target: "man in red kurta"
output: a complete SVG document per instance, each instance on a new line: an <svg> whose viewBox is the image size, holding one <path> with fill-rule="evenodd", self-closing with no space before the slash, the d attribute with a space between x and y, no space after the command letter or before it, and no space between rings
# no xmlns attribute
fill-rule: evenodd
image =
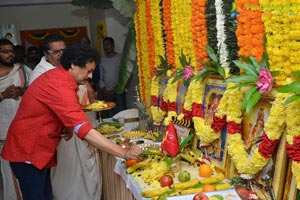
<svg viewBox="0 0 300 200"><path fill-rule="evenodd" d="M62 66L58 67L43 74L33 82L24 95L21 102L17 113L9 128L6 141L1 154L2 157L10 162L13 171L18 179L22 193L23 200L50 200L52 195L49 175L50 167L55 166L56 162L55 152L56 148L60 141L63 128L67 127L71 128L78 137L86 140L96 147L113 155L129 159L137 159L141 149L138 148L124 149L110 141L93 129L78 102L77 93L78 85L84 85L88 78L92 78L92 73L98 61L96 51L90 47L77 45L67 47L64 51L61 60Z"/></svg>

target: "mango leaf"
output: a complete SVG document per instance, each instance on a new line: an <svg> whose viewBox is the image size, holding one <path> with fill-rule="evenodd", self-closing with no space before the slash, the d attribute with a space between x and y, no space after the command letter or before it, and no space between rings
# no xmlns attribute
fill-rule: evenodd
<svg viewBox="0 0 300 200"><path fill-rule="evenodd" d="M285 93L300 93L300 81L296 81L292 83L281 87L278 90L278 92Z"/></svg>
<svg viewBox="0 0 300 200"><path fill-rule="evenodd" d="M203 78L204 77L205 77L209 74L209 70L205 69L204 69L199 72L201 73L199 73L192 78L192 80L196 80L197 81Z"/></svg>
<svg viewBox="0 0 300 200"><path fill-rule="evenodd" d="M223 67L222 66L218 66L217 69L218 72L220 76L225 77L225 71Z"/></svg>
<svg viewBox="0 0 300 200"><path fill-rule="evenodd" d="M287 98L285 102L284 101L284 105L286 105L296 100L300 100L300 95L299 94L295 94Z"/></svg>
<svg viewBox="0 0 300 200"><path fill-rule="evenodd" d="M257 73L259 73L259 69L263 68L265 66L261 66L258 61L257 61L255 57L251 56L250 55L250 59L251 61L253 66Z"/></svg>
<svg viewBox="0 0 300 200"><path fill-rule="evenodd" d="M166 58L160 55L159 54L160 61L160 65L158 66L157 67L155 71L155 74L158 76L162 75L166 75L168 70L170 70L172 67L172 65L168 63Z"/></svg>
<svg viewBox="0 0 300 200"><path fill-rule="evenodd" d="M184 54L182 50L181 49L181 54L179 58L180 62L182 66L182 67L189 66L190 66L191 59L190 56L188 61L187 58Z"/></svg>
<svg viewBox="0 0 300 200"><path fill-rule="evenodd" d="M281 71L275 70L277 71L272 71L270 72L272 76L272 77L280 75Z"/></svg>
<svg viewBox="0 0 300 200"><path fill-rule="evenodd" d="M254 93L248 102L246 108L246 113L249 114L254 106L255 106L260 99L261 97L261 93L260 95L259 90L258 90L255 92Z"/></svg>
<svg viewBox="0 0 300 200"><path fill-rule="evenodd" d="M182 152L186 146L187 147L189 145L194 135L195 134L190 134L181 142L180 143L180 152Z"/></svg>
<svg viewBox="0 0 300 200"><path fill-rule="evenodd" d="M245 73L249 75L253 75L258 76L258 74L255 68L250 64L243 62L242 62L238 60L234 60L233 63L239 68L243 70L244 70Z"/></svg>
<svg viewBox="0 0 300 200"><path fill-rule="evenodd" d="M174 83L180 79L181 79L184 74L185 73L181 70L179 71L177 71L177 75L175 77L172 81L172 83Z"/></svg>
<svg viewBox="0 0 300 200"><path fill-rule="evenodd" d="M248 102L249 102L252 96L258 89L256 86L253 86L249 88L244 97L244 99L242 105L242 110L245 110L246 107Z"/></svg>
<svg viewBox="0 0 300 200"><path fill-rule="evenodd" d="M256 83L258 81L258 77L257 76L249 75L245 75L241 76L234 76L227 79L226 80L225 82L230 83L228 82L241 83L245 83L243 82L252 83Z"/></svg>
<svg viewBox="0 0 300 200"><path fill-rule="evenodd" d="M250 84L247 82L243 83L236 84L236 85L229 88L227 89L231 89L240 88L246 86L247 86Z"/></svg>
<svg viewBox="0 0 300 200"><path fill-rule="evenodd" d="M292 73L292 76L298 78L300 78L300 71L296 71Z"/></svg>
<svg viewBox="0 0 300 200"><path fill-rule="evenodd" d="M136 66L136 47L135 32L133 27L132 27L128 29L130 30L129 31L125 40L123 51L121 59L121 63L120 70L119 74L120 74L118 83L117 88L117 93L120 94L124 92L126 85L133 71Z"/></svg>
<svg viewBox="0 0 300 200"><path fill-rule="evenodd" d="M211 47L208 45L205 47L209 57L215 62L219 62L218 58L212 47Z"/></svg>

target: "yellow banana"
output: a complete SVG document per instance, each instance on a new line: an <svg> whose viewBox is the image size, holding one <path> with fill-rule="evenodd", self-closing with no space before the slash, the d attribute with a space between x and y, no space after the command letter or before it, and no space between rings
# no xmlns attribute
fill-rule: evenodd
<svg viewBox="0 0 300 200"><path fill-rule="evenodd" d="M126 172L129 174L133 173L134 172L138 169L143 168L149 165L150 165L151 158L149 158L143 161L139 162L132 166L127 168Z"/></svg>
<svg viewBox="0 0 300 200"><path fill-rule="evenodd" d="M177 190L180 189L178 190L183 190L189 188L190 188L198 184L199 184L199 179L195 178L191 180L186 182L180 183L175 183L172 185L171 186L172 188Z"/></svg>
<svg viewBox="0 0 300 200"><path fill-rule="evenodd" d="M168 186L166 186L159 189L157 189L142 191L141 193L143 197L145 197L149 198L161 195L161 194L170 190L170 187Z"/></svg>
<svg viewBox="0 0 300 200"><path fill-rule="evenodd" d="M191 156L188 154L182 153L181 152L180 157L187 161L191 164L193 165L195 163L195 159Z"/></svg>
<svg viewBox="0 0 300 200"><path fill-rule="evenodd" d="M217 190L226 190L231 188L233 186L231 184L227 183L219 183L221 184L217 184L215 185Z"/></svg>
<svg viewBox="0 0 300 200"><path fill-rule="evenodd" d="M223 173L218 173L218 174L208 178L200 180L200 183L205 184L212 184L217 183L224 180L224 178L225 178Z"/></svg>
<svg viewBox="0 0 300 200"><path fill-rule="evenodd" d="M191 194L195 194L201 192L202 192L203 188L192 188L184 190L183 189L180 193L182 194L180 195Z"/></svg>

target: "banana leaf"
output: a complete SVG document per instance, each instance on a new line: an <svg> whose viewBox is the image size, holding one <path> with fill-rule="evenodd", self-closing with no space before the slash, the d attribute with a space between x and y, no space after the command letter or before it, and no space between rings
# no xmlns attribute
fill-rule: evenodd
<svg viewBox="0 0 300 200"><path fill-rule="evenodd" d="M112 4L114 8L118 10L124 17L131 18L133 19L134 14L136 10L136 8L135 4L133 0L113 0L115 1L108 0L114 3L112 3Z"/></svg>
<svg viewBox="0 0 300 200"><path fill-rule="evenodd" d="M72 5L80 7L92 8L99 9L108 9L113 7L112 4L111 0L72 0L71 3Z"/></svg>
<svg viewBox="0 0 300 200"><path fill-rule="evenodd" d="M121 60L120 72L118 73L120 74L118 83L117 88L117 93L121 94L122 93L124 92L126 85L132 73L132 72L136 66L136 45L135 32L133 26L130 28L126 38L123 49Z"/></svg>

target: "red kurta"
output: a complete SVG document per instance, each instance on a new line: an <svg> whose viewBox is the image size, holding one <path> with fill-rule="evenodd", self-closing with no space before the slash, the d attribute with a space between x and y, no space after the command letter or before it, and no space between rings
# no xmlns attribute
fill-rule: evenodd
<svg viewBox="0 0 300 200"><path fill-rule="evenodd" d="M56 166L56 159L55 155L57 146L61 139L62 130L65 126L74 129L74 127L80 124L83 124L78 131L78 137L83 138L93 128L88 122L88 120L78 102L77 91L78 87L74 79L73 79L68 71L61 67L58 67L45 73L35 80L27 90L23 96L17 113L10 126L4 146L1 155L5 159L12 162L28 162L40 169Z"/></svg>

